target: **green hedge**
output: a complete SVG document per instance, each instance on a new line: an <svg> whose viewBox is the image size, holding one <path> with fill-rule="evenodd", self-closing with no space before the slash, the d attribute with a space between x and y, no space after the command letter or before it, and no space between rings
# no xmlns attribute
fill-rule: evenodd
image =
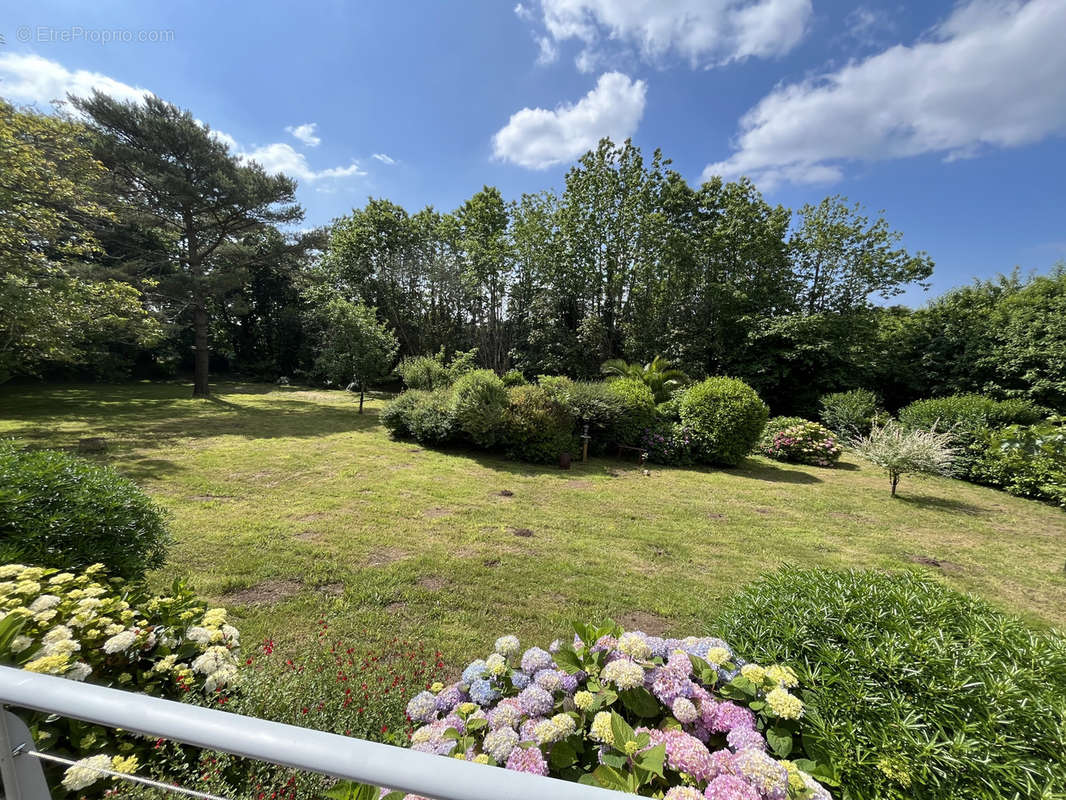
<svg viewBox="0 0 1066 800"><path fill-rule="evenodd" d="M577 439L574 434L575 421L564 405L552 397L550 393L539 385L524 385L508 389L509 399L503 443L508 455L519 460L547 463L555 462L561 453L566 452L576 455L578 451Z"/></svg>
<svg viewBox="0 0 1066 800"><path fill-rule="evenodd" d="M680 400L681 425L691 430L698 442L697 451L699 460L707 463L734 466L750 453L759 441L768 418L768 408L750 386L736 378L716 377L707 379L684 390Z"/></svg>
<svg viewBox="0 0 1066 800"><path fill-rule="evenodd" d="M64 569L80 569L102 562L111 574L134 580L164 563L171 539L166 522L166 512L128 479L107 467L58 451L27 451L0 445L0 555L6 560Z"/></svg>
<svg viewBox="0 0 1066 800"><path fill-rule="evenodd" d="M727 601L718 620L719 631L743 657L760 663L781 661L797 668L805 704L804 740L809 756L832 763L839 772L843 791L833 795L858 800L940 800L1061 797L1066 790L1066 760L1063 748L1066 724L1066 640L1054 634L1040 634L984 603L917 575L787 569L758 580Z"/></svg>
<svg viewBox="0 0 1066 800"><path fill-rule="evenodd" d="M509 401L507 389L501 379L491 370L475 370L461 375L454 383L451 390L452 413L459 429L475 444L488 449L498 443L504 431L505 417Z"/></svg>

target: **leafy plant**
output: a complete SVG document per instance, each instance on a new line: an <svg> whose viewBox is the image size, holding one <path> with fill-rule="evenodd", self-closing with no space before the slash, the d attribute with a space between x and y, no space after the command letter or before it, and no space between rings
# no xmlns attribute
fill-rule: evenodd
<svg viewBox="0 0 1066 800"><path fill-rule="evenodd" d="M575 420L564 405L555 399L541 385L525 385L508 389L509 404L507 409L503 444L510 457L526 461L548 463L556 461L562 452L577 453L577 443L574 434Z"/></svg>
<svg viewBox="0 0 1066 800"><path fill-rule="evenodd" d="M20 450L10 445L0 445L0 549L8 560L24 560L43 566L78 569L102 562L111 573L126 578L138 578L164 563L171 538L166 523L167 514L132 482L111 469L65 453L50 450L34 451Z"/></svg>
<svg viewBox="0 0 1066 800"><path fill-rule="evenodd" d="M452 411L459 429L477 445L486 448L494 446L502 435L505 422L505 416L509 400L507 390L501 379L492 370L474 370L463 374L456 380L451 389Z"/></svg>
<svg viewBox="0 0 1066 800"><path fill-rule="evenodd" d="M885 421L879 408L880 402L876 394L866 389L856 389L850 391L827 394L821 397L820 402L821 411L820 416L822 422L833 432L848 439L862 437L868 435L876 423Z"/></svg>
<svg viewBox="0 0 1066 800"><path fill-rule="evenodd" d="M662 356L657 356L647 364L629 363L622 359L610 359L601 366L601 372L609 382L620 379L634 379L645 383L652 391L656 403L662 403L670 399L676 391L691 383L691 378Z"/></svg>
<svg viewBox="0 0 1066 800"><path fill-rule="evenodd" d="M794 418L781 417L770 420L759 446L759 452L771 458L781 461L831 467L839 459L843 449L836 435L823 426L815 422Z"/></svg>
<svg viewBox="0 0 1066 800"><path fill-rule="evenodd" d="M1060 796L1066 789L1066 762L1062 757L1066 707L1062 687L1066 685L1066 640L1057 635L1038 633L985 603L917 575L859 571L843 572L787 568L750 584L724 604L715 627L747 658L788 663L796 669L805 706L803 741L810 756L832 763L839 772L842 796L856 800L1001 800Z"/></svg>
<svg viewBox="0 0 1066 800"><path fill-rule="evenodd" d="M859 455L885 470L890 480L891 494L894 498L900 478L904 475L918 473L941 475L951 474L956 452L952 446L953 437L949 434L917 429L908 429L895 422L890 422L882 427L875 427L868 436L856 441L853 446Z"/></svg>
<svg viewBox="0 0 1066 800"><path fill-rule="evenodd" d="M983 451L973 470L974 480L1003 488L1011 494L1044 500L1066 507L1066 421L1061 417L1052 417L1046 423L1037 425L1015 425L990 433L984 444Z"/></svg>
<svg viewBox="0 0 1066 800"><path fill-rule="evenodd" d="M697 451L699 460L734 467L749 453L760 439L768 417L768 409L753 389L743 382L732 378L714 377L692 386L685 390L680 400L680 415L682 424L690 429L698 440Z"/></svg>
<svg viewBox="0 0 1066 800"><path fill-rule="evenodd" d="M377 320L376 310L361 303L357 304L340 297L332 297L317 313L323 329L318 355L315 362L316 369L332 381L340 385L351 383L359 389L359 413L363 412L365 392L369 386L381 380L392 369L399 346L394 333Z"/></svg>
<svg viewBox="0 0 1066 800"><path fill-rule="evenodd" d="M477 349L455 353L450 361L446 359L444 346L436 354L405 357L395 369L408 389L429 390L447 388L462 374L476 369Z"/></svg>

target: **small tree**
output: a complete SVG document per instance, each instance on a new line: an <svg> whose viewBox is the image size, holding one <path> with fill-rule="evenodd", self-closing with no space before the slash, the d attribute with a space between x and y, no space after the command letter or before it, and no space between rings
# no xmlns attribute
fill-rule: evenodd
<svg viewBox="0 0 1066 800"><path fill-rule="evenodd" d="M957 451L950 446L951 434L917 429L909 430L892 421L882 427L874 427L869 435L855 441L854 446L859 455L886 471L891 481L891 496L895 497L898 484L902 475L912 473L950 475Z"/></svg>
<svg viewBox="0 0 1066 800"><path fill-rule="evenodd" d="M393 332L377 320L376 309L341 298L333 298L327 302L320 314L323 326L322 342L315 366L330 380L340 383L350 381L360 389L359 414L363 413L366 387L382 378L392 369L399 346L397 339Z"/></svg>

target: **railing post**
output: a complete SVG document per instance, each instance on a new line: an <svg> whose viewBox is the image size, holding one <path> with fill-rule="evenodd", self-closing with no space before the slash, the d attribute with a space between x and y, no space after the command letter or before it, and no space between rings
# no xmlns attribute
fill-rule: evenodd
<svg viewBox="0 0 1066 800"><path fill-rule="evenodd" d="M0 706L0 774L3 782L4 800L50 800L50 796L40 760L28 754L35 749L32 737L25 723L4 706Z"/></svg>

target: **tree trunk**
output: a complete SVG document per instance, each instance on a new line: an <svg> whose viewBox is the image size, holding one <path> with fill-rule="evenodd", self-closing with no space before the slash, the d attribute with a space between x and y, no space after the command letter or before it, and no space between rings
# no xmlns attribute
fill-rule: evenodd
<svg viewBox="0 0 1066 800"><path fill-rule="evenodd" d="M894 497L896 496L896 491L900 476L897 474L891 474L891 496Z"/></svg>
<svg viewBox="0 0 1066 800"><path fill-rule="evenodd" d="M360 392L359 409L358 413L361 414L363 413L364 400L365 392L365 387L363 383L360 383Z"/></svg>
<svg viewBox="0 0 1066 800"><path fill-rule="evenodd" d="M204 398L209 397L209 353L208 330L208 314L202 304L198 304L194 312L194 379L193 396Z"/></svg>

